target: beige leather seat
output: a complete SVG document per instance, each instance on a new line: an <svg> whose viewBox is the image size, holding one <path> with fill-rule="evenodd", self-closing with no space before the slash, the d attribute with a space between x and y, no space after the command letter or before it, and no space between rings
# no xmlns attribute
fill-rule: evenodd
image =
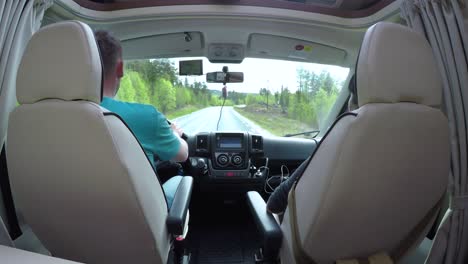
<svg viewBox="0 0 468 264"><path fill-rule="evenodd" d="M10 264L73 264L78 262L73 262L47 256L39 254L33 253L18 249L14 248L14 243L10 238L7 230L1 217L0 218L0 262Z"/></svg>
<svg viewBox="0 0 468 264"><path fill-rule="evenodd" d="M332 263L341 259L364 258L379 252L385 252L397 261L425 236L436 215L437 204L446 190L450 163L448 121L440 109L442 92L439 74L431 49L423 37L403 26L389 23L379 23L368 29L361 48L356 71L359 109L340 117L323 139L294 190L282 223L283 239L280 255L282 263L299 263L294 255L319 263Z"/></svg>
<svg viewBox="0 0 468 264"><path fill-rule="evenodd" d="M20 104L10 115L7 146L7 162L15 201L34 231L54 256L86 263L166 263L170 247L170 237L166 225L168 211L163 191L153 170L138 142L126 126L116 116L107 114L99 105L101 98L101 62L92 30L85 24L73 21L49 25L40 30L32 37L21 62L17 80L17 97Z"/></svg>
<svg viewBox="0 0 468 264"><path fill-rule="evenodd" d="M2 263L13 264L78 264L78 262L67 261L67 260L56 258L29 252L18 249L13 248L0 245L0 259Z"/></svg>

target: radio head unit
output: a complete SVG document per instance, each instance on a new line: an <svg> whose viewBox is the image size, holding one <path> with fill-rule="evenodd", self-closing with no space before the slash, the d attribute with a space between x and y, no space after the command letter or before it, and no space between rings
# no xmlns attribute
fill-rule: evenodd
<svg viewBox="0 0 468 264"><path fill-rule="evenodd" d="M234 149L238 150L245 149L246 145L245 147L246 142L245 137L243 133L217 133L215 139L215 145L217 150L230 150Z"/></svg>
<svg viewBox="0 0 468 264"><path fill-rule="evenodd" d="M237 133L221 132L219 133L215 133L212 144L214 146L214 150L212 153L213 167L216 169L233 169L231 170L247 169L248 163L248 137L247 133Z"/></svg>

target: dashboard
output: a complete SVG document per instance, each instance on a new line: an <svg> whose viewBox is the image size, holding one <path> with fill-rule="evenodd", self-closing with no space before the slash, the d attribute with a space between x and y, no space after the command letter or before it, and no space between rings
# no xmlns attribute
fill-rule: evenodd
<svg viewBox="0 0 468 264"><path fill-rule="evenodd" d="M268 176L280 173L280 167L285 166L291 171L298 167L315 149L317 145L317 141L313 139L290 138L280 137L265 137L261 135L244 132L232 131L234 132L204 132L188 137L187 140L189 147L189 172L195 179L199 179L204 185L215 185L216 189L223 185L229 185L229 189L233 191L233 186L243 186L248 188L254 186L262 186Z"/></svg>

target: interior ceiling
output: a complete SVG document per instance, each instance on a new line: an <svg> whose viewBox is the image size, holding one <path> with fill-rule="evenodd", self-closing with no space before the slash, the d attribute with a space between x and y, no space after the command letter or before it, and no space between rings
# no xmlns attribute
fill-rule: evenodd
<svg viewBox="0 0 468 264"><path fill-rule="evenodd" d="M237 44L243 47L246 57L266 58L290 60L338 65L347 67L355 64L355 53L360 45L364 31L361 31L322 27L316 27L278 22L247 20L242 18L226 20L220 18L202 19L190 19L174 19L155 21L149 20L136 22L126 22L98 25L91 25L95 28L101 28L108 29L121 39L124 47L124 54L126 59L166 57L209 57L209 49L211 44L222 43ZM301 45L305 47L311 47L312 51L307 53L294 54L294 50L297 45ZM191 33L193 41L185 42L183 32L200 32L200 35ZM260 33L263 38L258 38Z"/></svg>
<svg viewBox="0 0 468 264"><path fill-rule="evenodd" d="M165 0L72 0L80 5L87 8L102 11L108 11L129 9L134 8L158 6L187 5L213 4L218 5L236 5L257 6L277 8L303 11L331 15L341 17L363 17L371 15L395 1L396 0L173 0L169 1Z"/></svg>
<svg viewBox="0 0 468 264"><path fill-rule="evenodd" d="M362 18L342 18L327 15L329 22L317 22L317 16L302 12L302 19L295 10L272 10L268 8L237 5L223 9L223 5L233 0L187 0L183 1L211 1L211 3L222 3L217 5L202 5L195 8L189 4L177 6L175 13L168 13L172 7L140 9L127 9L114 12L94 10L89 7L81 8L78 2L93 3L88 0L58 0L55 5L46 12L43 25L71 19L77 19L89 24L94 29L107 29L121 40L124 47L124 58L129 59L136 59L166 57L211 57L210 49L219 47L213 45L224 44L237 45L245 57L280 59L338 65L348 67L354 66L362 38L367 27L385 17L387 19L397 15L393 11L385 10L383 15L370 16ZM313 1L315 5L327 3L331 6L351 8L374 6L388 0L305 0ZM190 32L193 38L191 42L184 41L185 32ZM181 0L163 1L167 6ZM98 3L101 7L118 3ZM275 0L265 1L260 2L287 2ZM151 3L162 3L158 0L152 0ZM128 3L144 2L136 0ZM238 0L242 1L258 1L256 0ZM79 7L73 9L73 4ZM145 14L140 19L140 14ZM335 22L343 24L331 24Z"/></svg>

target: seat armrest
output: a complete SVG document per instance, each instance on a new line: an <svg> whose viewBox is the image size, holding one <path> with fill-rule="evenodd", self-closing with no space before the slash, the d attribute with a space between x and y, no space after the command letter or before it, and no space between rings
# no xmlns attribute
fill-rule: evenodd
<svg viewBox="0 0 468 264"><path fill-rule="evenodd" d="M193 178L189 176L184 176L179 185L175 194L174 199L167 218L166 223L169 233L176 236L183 235L190 202L193 185Z"/></svg>
<svg viewBox="0 0 468 264"><path fill-rule="evenodd" d="M273 214L267 211L266 204L265 202L258 192L252 191L247 193L247 200L251 211L256 223L258 229L263 240L263 259L276 259L278 255L281 246L283 235L280 226L274 217Z"/></svg>

